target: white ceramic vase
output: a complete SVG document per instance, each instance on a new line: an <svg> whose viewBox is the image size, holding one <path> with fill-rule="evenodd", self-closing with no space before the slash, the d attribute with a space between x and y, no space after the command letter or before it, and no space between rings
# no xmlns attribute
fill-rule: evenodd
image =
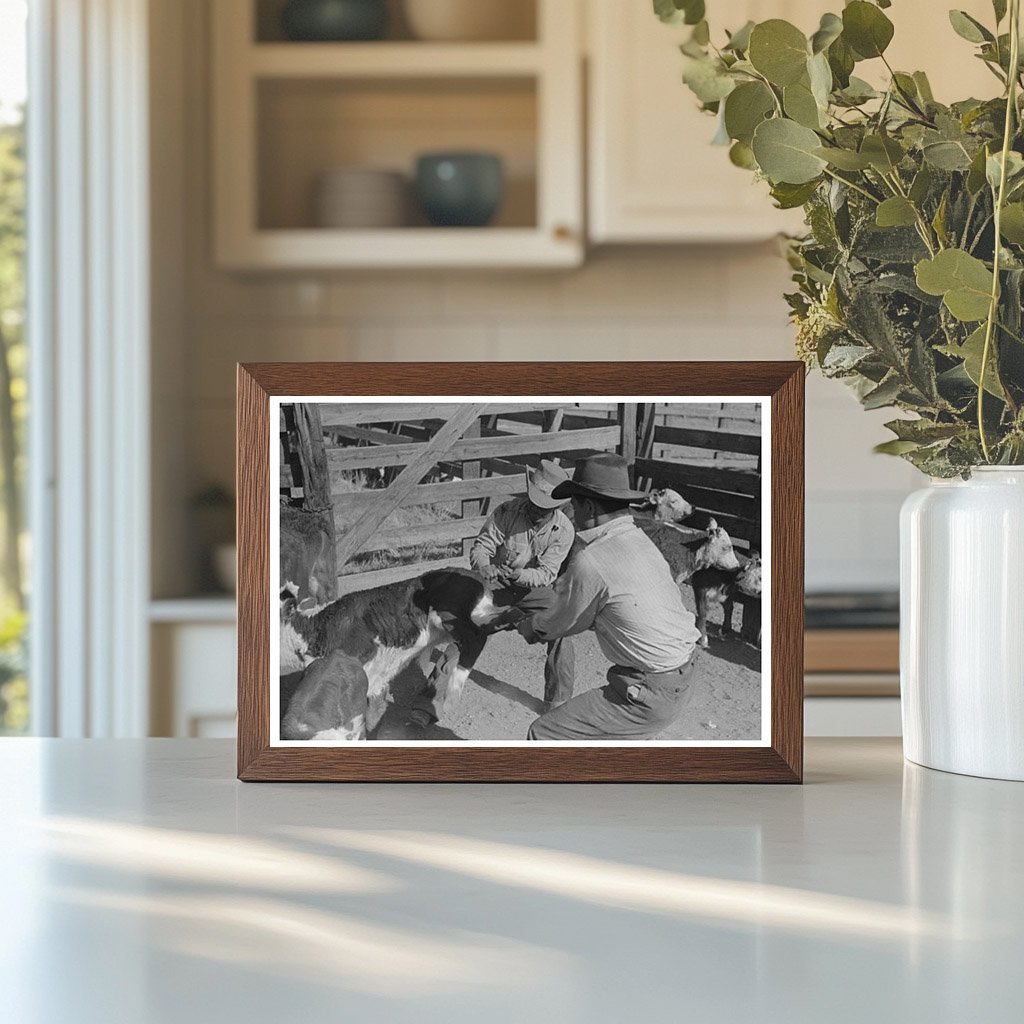
<svg viewBox="0 0 1024 1024"><path fill-rule="evenodd" d="M908 497L901 512L901 606L900 651L904 753L909 760L927 767L963 774L1024 781L1024 467L977 467L970 480L937 481Z"/></svg>

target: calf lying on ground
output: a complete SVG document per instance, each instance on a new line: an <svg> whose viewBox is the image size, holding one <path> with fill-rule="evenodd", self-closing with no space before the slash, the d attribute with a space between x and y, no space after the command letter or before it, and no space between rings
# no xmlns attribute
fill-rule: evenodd
<svg viewBox="0 0 1024 1024"><path fill-rule="evenodd" d="M384 711L392 680L417 657L425 677L435 686L439 706L457 697L487 638L482 629L493 613L489 592L480 578L462 569L437 570L413 580L348 595L321 607L302 611L297 605L295 588L287 586L281 592L280 669L282 678L280 735L283 740L360 740L377 725Z"/></svg>

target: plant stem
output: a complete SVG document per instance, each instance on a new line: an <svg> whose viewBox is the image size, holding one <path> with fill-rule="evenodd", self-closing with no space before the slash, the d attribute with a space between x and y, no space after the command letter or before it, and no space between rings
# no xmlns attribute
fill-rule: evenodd
<svg viewBox="0 0 1024 1024"><path fill-rule="evenodd" d="M984 343L979 374L978 397L978 422L981 445L986 462L991 463L991 452L984 422L984 406L985 384L995 325L998 318L999 291L1001 264L1001 232L1002 214L1006 196L1007 167L1013 134L1013 127L1016 116L1016 92L1018 84L1019 62L1019 31L1020 0L1010 0L1010 73L1007 77L1006 110L998 190L995 197L993 273L988 317L986 322Z"/></svg>
<svg viewBox="0 0 1024 1024"><path fill-rule="evenodd" d="M826 166L824 173L834 180L850 188L864 196L877 206L880 201L879 199L855 183L841 177L830 170Z"/></svg>
<svg viewBox="0 0 1024 1024"><path fill-rule="evenodd" d="M917 222L916 229L932 258L937 254L932 242L931 230L922 213L915 204L911 201L898 176L898 172L894 168L891 175L882 175L883 180L887 181L900 197L906 200L912 208ZM936 237L935 242L942 248L940 240Z"/></svg>

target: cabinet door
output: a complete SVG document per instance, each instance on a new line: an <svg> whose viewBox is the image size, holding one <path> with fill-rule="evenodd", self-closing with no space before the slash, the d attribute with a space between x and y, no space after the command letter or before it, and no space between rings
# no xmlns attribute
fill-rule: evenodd
<svg viewBox="0 0 1024 1024"><path fill-rule="evenodd" d="M270 17L266 29L257 15L275 9L276 0L219 0L209 5L212 30L213 237L218 265L226 269L335 269L353 267L573 267L582 262L584 241L581 41L578 4L562 0L519 0L519 7L536 9L536 38L448 43L395 38L371 42L301 43L279 39ZM408 203L404 217L394 212L401 199L384 204L390 214L364 227L323 226L315 198L326 174L336 168L370 168L398 173L411 193L418 157L427 151L494 151L505 165L506 190L494 223L484 228L431 227L417 203ZM383 203L371 196L362 206Z"/></svg>
<svg viewBox="0 0 1024 1024"><path fill-rule="evenodd" d="M774 210L764 183L755 183L750 173L730 164L727 148L710 144L716 130L715 120L699 111L695 99L680 79L685 62L678 49L690 30L686 26L666 26L655 17L649 0L590 0L589 231L593 242L703 242L762 239L783 231L799 230L803 220L798 213ZM817 24L817 14L801 17L798 7L817 12L826 8L828 0L731 0L727 3L709 3L709 19L716 39L726 27L734 30L750 19L785 17L794 19L804 29Z"/></svg>
<svg viewBox="0 0 1024 1024"><path fill-rule="evenodd" d="M766 238L780 231L800 231L803 221L798 211L777 212L767 196L767 187L729 162L726 148L709 145L716 129L715 120L699 112L695 100L680 80L684 62L677 48L690 31L684 26L665 26L658 21L648 0L587 0L590 31L589 233L593 242L699 242ZM937 98L946 102L971 96L987 97L998 94L998 83L973 55L973 46L956 36L949 24L946 7L929 0L902 0L887 11L897 30L888 57L895 68L928 71ZM825 10L841 11L843 3L824 0L708 0L708 13L714 38L720 38L723 28L738 29L747 19L786 18L810 35ZM990 0L964 0L956 5L990 25L993 19ZM857 73L879 85L888 75L880 61L861 63Z"/></svg>

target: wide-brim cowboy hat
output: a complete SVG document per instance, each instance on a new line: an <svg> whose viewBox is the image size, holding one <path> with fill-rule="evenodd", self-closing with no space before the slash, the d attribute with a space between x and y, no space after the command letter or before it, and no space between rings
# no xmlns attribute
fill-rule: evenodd
<svg viewBox="0 0 1024 1024"><path fill-rule="evenodd" d="M527 480L527 496L532 504L543 509L554 509L562 507L569 501L569 497L555 498L552 493L556 487L568 481L568 475L560 466L549 460L542 460L539 466L529 473Z"/></svg>
<svg viewBox="0 0 1024 1024"><path fill-rule="evenodd" d="M609 453L593 455L577 463L573 477L553 489L553 498L570 498L574 495L617 501L628 503L646 498L647 494L630 488L628 462L621 456Z"/></svg>

